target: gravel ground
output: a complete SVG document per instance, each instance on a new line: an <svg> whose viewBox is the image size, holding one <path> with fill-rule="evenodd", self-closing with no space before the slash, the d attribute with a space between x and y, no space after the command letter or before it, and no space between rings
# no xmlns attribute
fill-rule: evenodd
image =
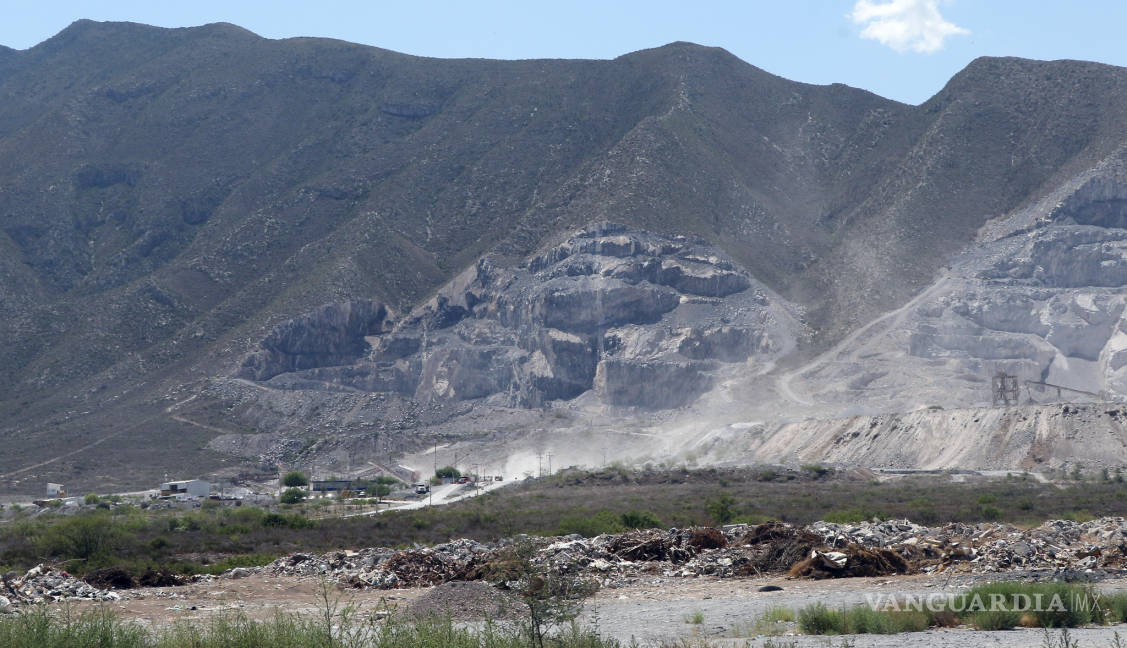
<svg viewBox="0 0 1127 648"><path fill-rule="evenodd" d="M432 588L409 604L406 609L410 613L424 616L432 614L448 616L457 621L471 621L489 618L496 620L510 618L520 613L519 601L504 592L481 581L461 582L456 581L441 584Z"/></svg>
<svg viewBox="0 0 1127 648"><path fill-rule="evenodd" d="M644 646L681 638L703 638L718 646L762 646L768 638L755 636L751 629L755 619L770 607L781 606L796 609L818 601L832 607L850 606L866 603L866 597L877 594L922 595L960 591L980 578L949 582L945 577L925 576L908 576L891 578L860 578L818 581L796 581L783 579L695 580L656 578L644 584L601 591L585 612L582 621L597 624L602 633L627 642L635 640ZM1042 645L1043 635L1041 630L1021 630L985 632L968 629L938 629L933 631L886 636L868 635L848 637L859 648L866 646L948 646L962 648L1002 646L1038 647ZM1117 630L1127 642L1127 626L1080 629L1073 631L1082 648L1109 646ZM776 637L774 641L797 641L798 646L827 646L828 637ZM1100 587L1107 590L1127 589L1127 578L1100 583ZM762 585L779 585L782 591L758 592ZM698 625L686 622L699 611L704 622ZM833 638L832 645L840 645L840 639Z"/></svg>
<svg viewBox="0 0 1127 648"><path fill-rule="evenodd" d="M686 638L701 639L717 647L764 646L768 638L749 635L749 628L757 617L772 605L798 608L817 602L836 607L864 603L867 595L925 595L940 592L955 592L987 577L960 576L953 579L928 575L807 581L778 578L729 579L656 577L623 587L602 589L588 605L581 620L584 624L596 624L602 634L644 646ZM305 577L270 577L257 575L245 578L169 588L148 588L129 591L133 598L113 603L80 602L76 607L105 606L126 617L149 625L166 625L177 620L192 621L237 611L258 619L270 618L276 610L305 614L316 614L321 605L322 589L316 579ZM939 629L925 632L883 636L825 637L774 637L775 645L824 648L842 646L842 639L849 639L855 647L914 647L970 648L991 647L1036 648L1042 646L1043 634L1039 629L985 632L968 629ZM474 606L491 604L479 600L481 583L450 583L436 587L395 590L332 590L331 594L367 613L390 607L402 609L438 609L448 599L460 618L471 619ZM1081 628L1071 631L1080 648L1109 648L1116 630L1127 642L1127 626ZM1100 588L1110 591L1127 589L1127 577L1100 582ZM686 621L699 610L704 622L696 625ZM782 591L758 592L763 585L780 585Z"/></svg>

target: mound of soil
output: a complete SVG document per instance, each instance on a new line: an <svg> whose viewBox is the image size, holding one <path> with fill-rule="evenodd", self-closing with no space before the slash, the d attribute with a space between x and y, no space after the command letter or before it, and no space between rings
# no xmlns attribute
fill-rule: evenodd
<svg viewBox="0 0 1127 648"><path fill-rule="evenodd" d="M495 620L517 619L522 617L522 608L518 599L483 582L452 581L438 585L411 603L407 609L409 614L425 617L435 615L443 617L448 616L456 621L468 621L488 619Z"/></svg>
<svg viewBox="0 0 1127 648"><path fill-rule="evenodd" d="M100 589L110 590L129 589L135 587L136 584L133 577L124 567L118 566L113 566L95 570L87 574L83 580L89 584Z"/></svg>
<svg viewBox="0 0 1127 648"><path fill-rule="evenodd" d="M185 579L181 576L165 570L159 570L147 569L137 580L138 585L144 587L161 587L178 586L184 584Z"/></svg>

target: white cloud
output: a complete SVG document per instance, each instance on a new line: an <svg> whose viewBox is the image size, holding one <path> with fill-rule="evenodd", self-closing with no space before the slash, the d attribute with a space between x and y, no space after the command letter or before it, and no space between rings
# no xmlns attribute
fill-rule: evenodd
<svg viewBox="0 0 1127 648"><path fill-rule="evenodd" d="M865 25L861 32L863 38L875 40L899 52L912 51L923 53L935 53L943 48L948 37L957 35L970 34L968 30L945 20L939 10L939 0L857 0L850 16L855 23Z"/></svg>

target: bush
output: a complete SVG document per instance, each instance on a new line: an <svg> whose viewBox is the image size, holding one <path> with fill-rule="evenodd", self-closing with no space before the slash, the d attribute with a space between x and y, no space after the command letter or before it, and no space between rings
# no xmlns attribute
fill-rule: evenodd
<svg viewBox="0 0 1127 648"><path fill-rule="evenodd" d="M593 537L607 533L619 533L625 530L621 520L610 511L603 510L592 514L586 514L580 513L567 516L561 519L556 530L556 535L564 535L577 534L587 537Z"/></svg>
<svg viewBox="0 0 1127 648"><path fill-rule="evenodd" d="M462 473L452 466L445 466L436 470L435 476L440 479L445 478L456 479L460 477Z"/></svg>
<svg viewBox="0 0 1127 648"><path fill-rule="evenodd" d="M782 635L790 630L789 624L796 622L796 615L792 609L779 606L767 608L763 614L758 617L750 629L751 633L759 635L778 636Z"/></svg>
<svg viewBox="0 0 1127 648"><path fill-rule="evenodd" d="M94 511L60 520L45 530L37 539L38 548L45 556L68 558L78 558L89 564L100 558L110 557L122 535L118 526L104 511Z"/></svg>
<svg viewBox="0 0 1127 648"><path fill-rule="evenodd" d="M377 503L391 493L391 486L384 483L376 483L369 486L366 492L369 497L374 497Z"/></svg>
<svg viewBox="0 0 1127 648"><path fill-rule="evenodd" d="M819 635L834 634L842 634L845 626L844 617L841 611L829 609L823 603L816 603L807 606L798 611L797 617L799 629L802 633Z"/></svg>
<svg viewBox="0 0 1127 648"><path fill-rule="evenodd" d="M820 479L833 472L833 469L819 464L802 464L801 470L814 479Z"/></svg>
<svg viewBox="0 0 1127 648"><path fill-rule="evenodd" d="M706 509L711 518L719 525L729 524L736 517L736 500L730 496L726 495L722 495L707 502Z"/></svg>
<svg viewBox="0 0 1127 648"><path fill-rule="evenodd" d="M309 486L309 480L304 474L298 471L292 471L285 475L282 480L282 485L293 488Z"/></svg>
<svg viewBox="0 0 1127 648"><path fill-rule="evenodd" d="M1094 590L1088 586L1060 582L1042 583L1003 582L987 584L975 587L955 599L952 604L953 611L966 610L962 614L964 620L979 629L988 630L1008 629L1021 625L1030 625L1038 627L1074 627L1103 620ZM1038 598L1042 601L1042 611L1022 608L1033 607ZM1003 600L1002 606L991 605L992 598Z"/></svg>
<svg viewBox="0 0 1127 648"><path fill-rule="evenodd" d="M1106 621L1114 623L1127 623L1127 592L1121 592L1105 595L1098 601L1108 617Z"/></svg>
<svg viewBox="0 0 1127 648"><path fill-rule="evenodd" d="M629 511L621 515L621 522L623 526L629 529L661 528L663 525L661 521L656 515L651 512L647 512Z"/></svg>
<svg viewBox="0 0 1127 648"><path fill-rule="evenodd" d="M263 527L296 529L309 528L316 526L314 522L298 514L286 514L270 513L263 516L260 523Z"/></svg>
<svg viewBox="0 0 1127 648"><path fill-rule="evenodd" d="M280 496L279 501L283 504L295 504L300 503L306 499L307 495L305 491L299 488L288 488Z"/></svg>
<svg viewBox="0 0 1127 648"><path fill-rule="evenodd" d="M93 493L88 493L84 498L84 503L87 505L95 506L101 502L100 498L97 494Z"/></svg>
<svg viewBox="0 0 1127 648"><path fill-rule="evenodd" d="M877 517L868 511L858 508L853 509L841 510L834 510L827 513L822 517L825 522L843 524L856 524Z"/></svg>

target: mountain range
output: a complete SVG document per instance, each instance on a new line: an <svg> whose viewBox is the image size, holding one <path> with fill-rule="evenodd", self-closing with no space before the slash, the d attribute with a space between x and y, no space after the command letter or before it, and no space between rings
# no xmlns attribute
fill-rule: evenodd
<svg viewBox="0 0 1127 648"><path fill-rule="evenodd" d="M680 42L607 60L439 60L325 39L267 40L227 23L180 29L82 20L28 50L0 49L0 429L0 481L13 491L37 491L44 480L103 486L144 485L161 474L253 471L258 464L299 461L329 446L369 447L373 457L479 434L583 426L599 420L665 429L705 408L720 426L760 418L759 409L788 420L905 411L921 406L980 407L982 382L1000 361L1027 379L1093 392L1127 393L1121 350L1121 246L1127 221L1122 149L1127 138L1127 69L1087 62L978 58L918 107L842 85L814 86L777 77L718 49Z"/></svg>

